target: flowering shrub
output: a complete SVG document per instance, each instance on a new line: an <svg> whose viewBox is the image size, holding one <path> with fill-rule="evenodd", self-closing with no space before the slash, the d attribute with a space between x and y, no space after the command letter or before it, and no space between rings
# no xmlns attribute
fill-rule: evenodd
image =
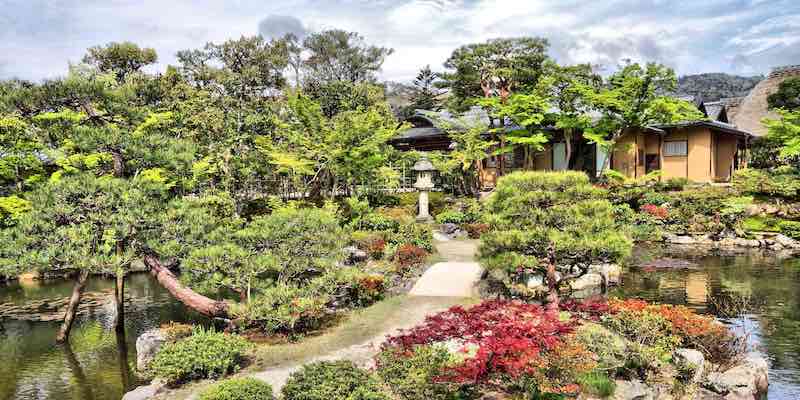
<svg viewBox="0 0 800 400"><path fill-rule="evenodd" d="M572 384L562 370L564 365L555 359L562 357L569 363L573 361L573 354L577 358L588 356L582 350L565 345L563 337L573 331L576 321L572 319L561 320L558 315L545 312L542 306L514 301L490 300L468 309L458 306L444 312L428 317L422 325L389 338L384 345L384 350L394 350L411 356L417 346L439 343L455 344L455 353L470 353L443 370L437 381L464 384L479 384L488 382L491 377L499 374L514 378L525 376L537 380L537 386L555 392L569 392ZM571 367L574 371L583 371L584 364L576 361Z"/></svg>
<svg viewBox="0 0 800 400"><path fill-rule="evenodd" d="M399 272L404 272L410 268L422 264L428 255L426 250L411 244L404 244L398 248L395 254L395 261L398 265Z"/></svg>
<svg viewBox="0 0 800 400"><path fill-rule="evenodd" d="M664 207L659 206L652 204L646 204L641 207L642 211L656 218L661 219L665 219L668 215L668 210Z"/></svg>

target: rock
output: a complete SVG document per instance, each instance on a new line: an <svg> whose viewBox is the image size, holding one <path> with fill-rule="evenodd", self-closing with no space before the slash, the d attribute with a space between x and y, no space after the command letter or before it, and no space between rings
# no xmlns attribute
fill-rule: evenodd
<svg viewBox="0 0 800 400"><path fill-rule="evenodd" d="M708 375L703 386L715 393L723 395L731 399L744 398L758 398L758 395L766 393L768 388L768 365L764 357L757 353L749 353L741 363L724 372L713 372Z"/></svg>
<svg viewBox="0 0 800 400"><path fill-rule="evenodd" d="M669 242L669 243L676 244L694 244L697 242L693 237L689 236L683 236L673 235L675 236L670 236L667 238Z"/></svg>
<svg viewBox="0 0 800 400"><path fill-rule="evenodd" d="M640 381L632 381L616 380L616 388L612 398L615 400L655 400L655 395L649 387Z"/></svg>
<svg viewBox="0 0 800 400"><path fill-rule="evenodd" d="M735 245L739 247L744 247L755 248L760 247L760 244L758 240L741 238L738 238L734 240Z"/></svg>
<svg viewBox="0 0 800 400"><path fill-rule="evenodd" d="M705 359L703 354L697 350L689 349L679 349L674 352L673 359L676 366L683 371L693 371L689 378L690 382L696 382L700 381L704 373L705 365Z"/></svg>
<svg viewBox="0 0 800 400"><path fill-rule="evenodd" d="M621 281L622 269L618 264L598 264L594 265L591 265L589 269L590 272L597 273L601 275L605 279L608 284L617 284Z"/></svg>
<svg viewBox="0 0 800 400"><path fill-rule="evenodd" d="M369 258L366 252L357 248L354 246L347 246L343 250L345 257L345 265L353 265L357 263L366 261Z"/></svg>
<svg viewBox="0 0 800 400"><path fill-rule="evenodd" d="M444 234L449 236L454 234L455 232L459 230L459 226L457 224L449 223L445 223L440 226L440 231Z"/></svg>
<svg viewBox="0 0 800 400"><path fill-rule="evenodd" d="M591 288L602 286L603 282L603 276L598 273L587 273L579 278L572 281L570 283L571 288L576 291L579 291Z"/></svg>
<svg viewBox="0 0 800 400"><path fill-rule="evenodd" d="M124 394L122 400L146 400L151 398L160 393L165 386L164 382L160 380L154 380L151 384L144 386L140 386L135 389Z"/></svg>
<svg viewBox="0 0 800 400"><path fill-rule="evenodd" d="M770 204L766 204L762 206L762 213L768 215L774 215L780 212L780 208L777 206Z"/></svg>
<svg viewBox="0 0 800 400"><path fill-rule="evenodd" d="M530 289L537 290L544 289L545 287L544 282L544 278L543 276L538 274L533 274L535 275L531 275L526 283L526 286Z"/></svg>
<svg viewBox="0 0 800 400"><path fill-rule="evenodd" d="M137 370L142 371L146 369L148 364L150 363L162 345L166 342L166 338L159 328L152 329L145 332L137 338L136 344L137 358Z"/></svg>
<svg viewBox="0 0 800 400"><path fill-rule="evenodd" d="M756 216L761 214L762 210L761 206L760 206L756 204L750 204L752 205L748 205L745 209L745 215L749 217Z"/></svg>
<svg viewBox="0 0 800 400"><path fill-rule="evenodd" d="M772 238L775 242L786 248L800 248L800 242L797 241L782 234L779 234Z"/></svg>
<svg viewBox="0 0 800 400"><path fill-rule="evenodd" d="M437 231L434 231L433 234L433 239L436 241L448 241L452 239L449 236Z"/></svg>

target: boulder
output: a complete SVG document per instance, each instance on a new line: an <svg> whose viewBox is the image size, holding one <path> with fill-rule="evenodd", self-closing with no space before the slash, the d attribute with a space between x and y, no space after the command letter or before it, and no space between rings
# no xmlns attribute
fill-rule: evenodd
<svg viewBox="0 0 800 400"><path fill-rule="evenodd" d="M645 384L639 381L632 381L616 380L616 388L612 398L615 400L655 400L657 395Z"/></svg>
<svg viewBox="0 0 800 400"><path fill-rule="evenodd" d="M573 290L578 291L597 287L602 286L603 282L603 276L598 273L591 273L591 272L584 275L577 279L571 281L570 285Z"/></svg>
<svg viewBox="0 0 800 400"><path fill-rule="evenodd" d="M539 274L533 274L527 279L526 285L529 289L536 290L543 290L545 287L544 280L544 276Z"/></svg>
<svg viewBox="0 0 800 400"><path fill-rule="evenodd" d="M163 344L167 341L165 335L157 328L146 331L136 339L137 363L137 370L141 371L145 370Z"/></svg>
<svg viewBox="0 0 800 400"><path fill-rule="evenodd" d="M677 349L673 355L673 361L678 368L684 371L691 371L691 375L688 379L692 382L696 382L700 381L704 373L705 365L705 359L703 354L699 351L691 349Z"/></svg>
<svg viewBox="0 0 800 400"><path fill-rule="evenodd" d="M440 226L440 231L444 234L449 236L454 234L455 233L459 230L459 226L457 224L451 223L445 223Z"/></svg>
<svg viewBox="0 0 800 400"><path fill-rule="evenodd" d="M704 387L715 393L726 396L725 398L735 399L742 398L759 398L759 395L766 393L768 388L768 364L764 357L757 353L750 353L745 356L743 361L737 365L723 372L713 372L709 374L703 384Z"/></svg>
<svg viewBox="0 0 800 400"><path fill-rule="evenodd" d="M437 231L434 231L433 233L433 237L434 241L448 241L452 239L449 236Z"/></svg>
<svg viewBox="0 0 800 400"><path fill-rule="evenodd" d="M797 241L782 234L775 235L773 239L776 243L780 244L782 247L787 248L795 249L800 248L800 242Z"/></svg>
<svg viewBox="0 0 800 400"><path fill-rule="evenodd" d="M685 236L671 235L666 238L669 243L676 244L694 244L697 242L694 238L690 236Z"/></svg>
<svg viewBox="0 0 800 400"><path fill-rule="evenodd" d="M593 273L598 273L605 279L608 284L617 284L621 281L622 269L618 264L599 264L590 266L589 271Z"/></svg>
<svg viewBox="0 0 800 400"><path fill-rule="evenodd" d="M342 249L345 256L345 265L352 265L356 264L360 262L364 262L369 258L366 252L357 248L354 246L349 246Z"/></svg>
<svg viewBox="0 0 800 400"><path fill-rule="evenodd" d="M122 400L146 400L151 398L160 393L165 386L164 382L160 380L155 380L148 385L138 387L133 390L128 392L123 395Z"/></svg>

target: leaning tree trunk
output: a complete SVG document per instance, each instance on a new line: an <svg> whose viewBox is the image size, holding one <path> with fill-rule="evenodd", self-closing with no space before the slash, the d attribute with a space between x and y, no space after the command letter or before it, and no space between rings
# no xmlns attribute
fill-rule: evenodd
<svg viewBox="0 0 800 400"><path fill-rule="evenodd" d="M198 293L180 283L178 279L168 268L164 267L156 257L152 255L147 255L144 259L145 264L149 267L151 273L163 287L167 289L174 297L188 307L202 314L210 317L227 318L229 306L227 302L214 300Z"/></svg>
<svg viewBox="0 0 800 400"><path fill-rule="evenodd" d="M89 272L86 270L82 270L79 274L75 283L73 289L68 305L63 322L56 337L56 341L59 343L65 343L68 339L69 335L83 291L85 287Z"/></svg>

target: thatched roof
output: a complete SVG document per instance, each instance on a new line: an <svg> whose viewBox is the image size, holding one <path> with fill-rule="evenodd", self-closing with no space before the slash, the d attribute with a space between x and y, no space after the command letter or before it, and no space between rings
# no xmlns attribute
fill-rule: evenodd
<svg viewBox="0 0 800 400"><path fill-rule="evenodd" d="M759 82L741 102L739 106L728 106L728 118L740 129L751 132L756 136L761 136L766 135L767 131L766 127L760 122L764 117L777 118L777 114L768 110L767 97L771 94L776 92L781 82L790 77L795 77L800 76L800 65L793 65L775 68L766 79Z"/></svg>

